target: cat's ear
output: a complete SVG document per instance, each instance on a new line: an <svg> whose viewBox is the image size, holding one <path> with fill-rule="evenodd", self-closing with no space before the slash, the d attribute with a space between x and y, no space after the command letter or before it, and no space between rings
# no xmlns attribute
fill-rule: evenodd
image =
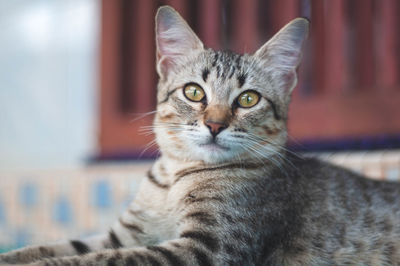
<svg viewBox="0 0 400 266"><path fill-rule="evenodd" d="M263 67L279 82L279 86L283 89L286 95L290 94L297 82L296 69L300 62L304 43L308 36L309 24L308 20L301 18L297 18L288 23L254 54L254 56L261 60Z"/></svg>
<svg viewBox="0 0 400 266"><path fill-rule="evenodd" d="M157 56L157 70L161 78L166 77L169 71L173 70L185 56L187 56L192 52L196 50L203 50L203 44L186 22L174 9L168 6L161 6L158 10L156 17L156 34Z"/></svg>

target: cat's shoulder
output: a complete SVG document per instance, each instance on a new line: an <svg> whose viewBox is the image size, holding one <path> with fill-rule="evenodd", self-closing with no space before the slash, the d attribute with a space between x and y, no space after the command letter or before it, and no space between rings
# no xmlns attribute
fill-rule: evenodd
<svg viewBox="0 0 400 266"><path fill-rule="evenodd" d="M400 184L399 182L374 179L354 170L341 166L315 156L300 155L289 157L287 164L292 166L287 167L292 169L292 174L308 182L315 182L319 184L324 183L335 183L340 186L367 189L367 188L384 189L388 188L400 190Z"/></svg>
<svg viewBox="0 0 400 266"><path fill-rule="evenodd" d="M332 163L327 160L321 158L316 155L302 154L289 154L286 156L286 160L284 160L284 164L287 169L291 169L294 173L300 174L298 173L313 173L317 174L327 172L340 172L357 175L354 171Z"/></svg>

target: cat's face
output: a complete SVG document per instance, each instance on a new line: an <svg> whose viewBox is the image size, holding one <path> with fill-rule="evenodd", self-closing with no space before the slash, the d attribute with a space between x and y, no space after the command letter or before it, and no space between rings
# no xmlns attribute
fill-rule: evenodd
<svg viewBox="0 0 400 266"><path fill-rule="evenodd" d="M264 162L280 152L286 141L286 115L291 92L296 83L296 74L295 69L298 65L302 43L307 34L308 21L301 19L293 21L253 55L240 55L229 52L217 52L210 49L204 49L202 43L182 19L171 7L161 7L156 17L157 29L157 68L159 75L157 114L154 123L154 129L161 151L182 160L199 160L209 163L217 163L252 159Z"/></svg>

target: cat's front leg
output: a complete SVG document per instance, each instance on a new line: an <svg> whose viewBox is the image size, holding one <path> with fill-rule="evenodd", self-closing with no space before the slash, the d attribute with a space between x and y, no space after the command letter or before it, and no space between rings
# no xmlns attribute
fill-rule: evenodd
<svg viewBox="0 0 400 266"><path fill-rule="evenodd" d="M139 209L134 209L131 207L116 221L114 225L107 234L91 237L84 239L64 241L58 243L26 247L3 254L0 254L0 265L9 264L14 264L29 263L46 258L54 258L58 257L80 255L101 250L116 248L140 246L152 244L156 243L158 241L153 237L144 232L150 230L147 228L152 227L152 223L149 222L151 216L147 215L146 212ZM138 204L132 204L136 206Z"/></svg>
<svg viewBox="0 0 400 266"><path fill-rule="evenodd" d="M28 263L45 258L52 258L66 256L80 255L101 250L115 248L140 246L154 243L154 237L148 236L144 231L148 226L144 225L149 218L144 211L137 210L135 211L130 208L119 218L107 234L76 240L63 241L58 243L41 245L34 246L30 246L16 250L14 250L4 254L0 254L0 265Z"/></svg>
<svg viewBox="0 0 400 266"><path fill-rule="evenodd" d="M206 245L198 240L190 237L169 241L161 245L155 246L142 247L118 249L106 250L87 254L83 256L76 256L44 259L28 265L33 266L68 265L113 265L117 266L134 265L142 266L153 265L169 265L173 266L186 265L223 265L223 262L218 259L221 256L216 256L219 250Z"/></svg>
<svg viewBox="0 0 400 266"><path fill-rule="evenodd" d="M66 241L55 244L26 247L21 249L8 252L4 254L0 254L0 265L28 263L45 258L53 258L67 256L82 255L88 253L106 249L128 247L152 245L159 243L163 238L158 237L160 231L165 231L169 228L162 221L163 214L160 214L157 210L162 208L158 205L154 204L154 198L164 198L167 192L154 185L154 181L149 181L149 176L143 183L134 202L120 217L114 224L109 232L103 235L80 240L76 240ZM165 201L159 199L160 204Z"/></svg>
<svg viewBox="0 0 400 266"><path fill-rule="evenodd" d="M109 234L100 235L87 238L86 239L65 241L52 244L32 246L30 246L8 252L9 253L0 254L0 265L11 264L17 264L28 263L45 258L51 258L55 257L79 255L83 254L108 248L116 247L114 242L112 240L114 234L111 230Z"/></svg>
<svg viewBox="0 0 400 266"><path fill-rule="evenodd" d="M185 265L229 265L230 261L234 255L244 257L245 252L249 245L229 244L239 240L234 238L241 235L230 231L233 226L225 226L231 220L217 214L213 214L211 210L207 211L199 206L195 211L188 207L182 215L183 218L179 219L180 228L176 231L177 237L154 245L149 244L144 247L128 247L124 246L116 249L111 249L75 256L43 259L32 264L30 266L69 265L119 265L123 266L128 265L170 265L174 266ZM251 261L246 265L255 265ZM208 208L213 207L208 204ZM242 258L237 257L237 261ZM200 204L205 202L197 202ZM235 249L235 253L231 252Z"/></svg>

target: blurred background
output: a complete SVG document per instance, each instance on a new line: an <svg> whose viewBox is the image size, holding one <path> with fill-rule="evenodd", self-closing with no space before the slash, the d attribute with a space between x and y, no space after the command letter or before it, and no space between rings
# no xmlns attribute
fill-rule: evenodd
<svg viewBox="0 0 400 266"><path fill-rule="evenodd" d="M151 123L152 117L146 113L154 110L157 77L155 72L154 15L160 5L168 4L177 9L208 47L252 53L290 20L298 16L307 17L312 25L309 40L299 73L299 83L294 92L289 121L290 148L295 151L313 153L335 163L346 166L374 178L396 180L400 178L400 25L400 2L396 0L209 0L56 0L0 0L0 251L35 243L85 235L104 230L133 197L143 174L157 155L157 148L145 148L153 137L140 134L140 127Z"/></svg>

